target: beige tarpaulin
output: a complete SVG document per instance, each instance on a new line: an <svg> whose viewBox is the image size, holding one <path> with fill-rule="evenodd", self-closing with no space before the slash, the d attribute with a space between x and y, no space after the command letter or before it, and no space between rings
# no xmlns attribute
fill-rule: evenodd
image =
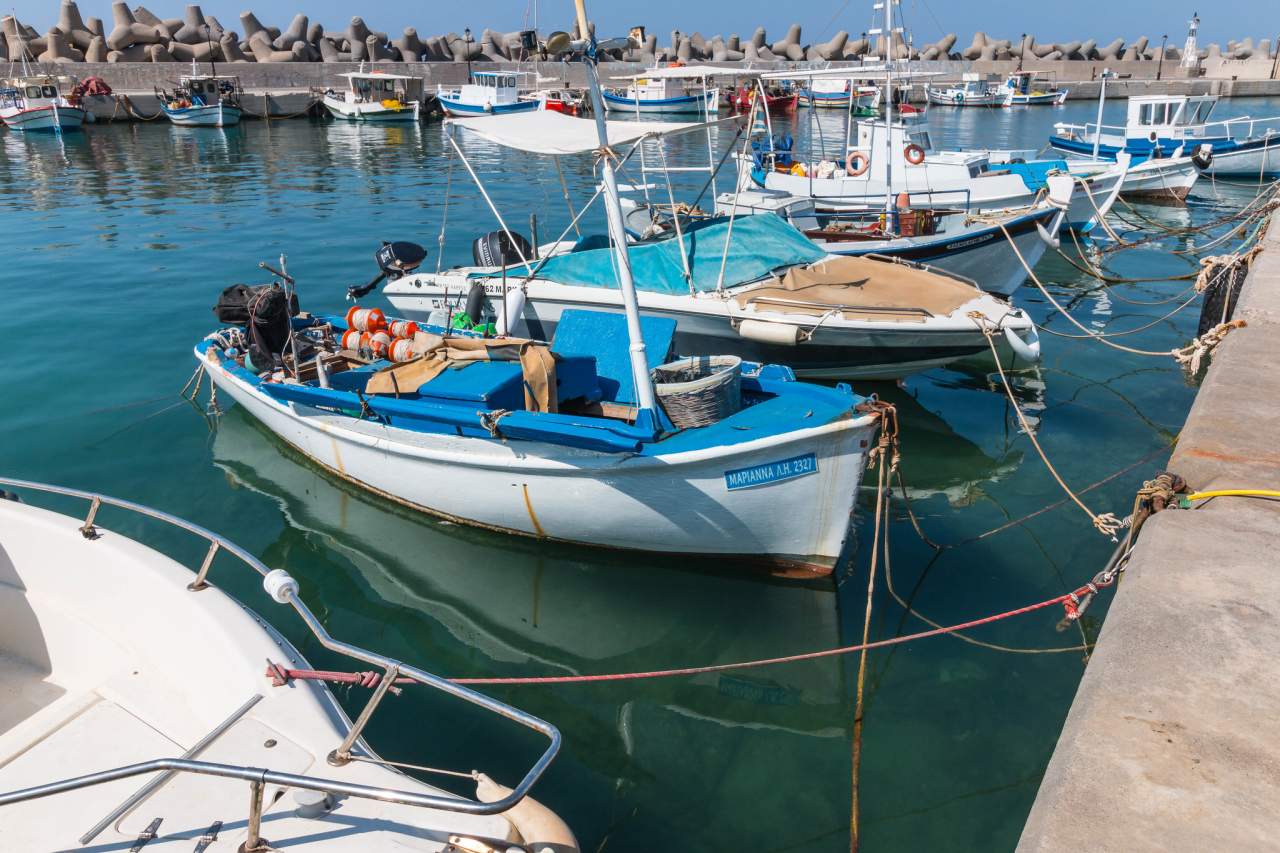
<svg viewBox="0 0 1280 853"><path fill-rule="evenodd" d="M419 332L414 338L414 348L420 358L383 369L370 378L366 388L367 394L387 394L412 393L450 367L460 368L477 361L519 361L522 367L525 406L528 411L557 412L555 366L555 358L547 346L530 340L513 338L487 339L442 336Z"/></svg>
<svg viewBox="0 0 1280 853"><path fill-rule="evenodd" d="M922 311L934 315L950 314L981 294L974 286L956 279L904 264L863 257L842 257L788 270L784 275L739 293L736 300L744 309L754 303L763 310L820 315L834 308L842 309L842 313L858 314L861 307L880 320L900 319L904 321L922 322ZM892 309L901 309L902 314L895 319Z"/></svg>

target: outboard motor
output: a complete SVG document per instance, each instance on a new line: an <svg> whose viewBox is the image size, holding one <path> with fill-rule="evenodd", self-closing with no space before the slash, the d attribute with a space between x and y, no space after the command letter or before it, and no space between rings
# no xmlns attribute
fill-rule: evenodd
<svg viewBox="0 0 1280 853"><path fill-rule="evenodd" d="M348 287L347 299L355 300L368 294L385 279L393 281L416 270L426 258L428 250L417 244L405 241L383 242L375 252L375 261L380 271L376 277L365 285Z"/></svg>
<svg viewBox="0 0 1280 853"><path fill-rule="evenodd" d="M506 266L534 258L533 248L527 239L512 231L510 235L505 231L494 231L483 235L473 242L473 259L477 266L491 267Z"/></svg>

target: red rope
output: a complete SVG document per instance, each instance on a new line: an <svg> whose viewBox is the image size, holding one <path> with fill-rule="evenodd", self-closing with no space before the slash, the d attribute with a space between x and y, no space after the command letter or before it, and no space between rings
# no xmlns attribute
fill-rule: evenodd
<svg viewBox="0 0 1280 853"><path fill-rule="evenodd" d="M708 673L824 658L891 646L926 638L965 630L1043 609L1058 604L1064 604L1068 621L1078 618L1077 605L1080 597L1098 591L1094 585L1090 584L1076 590L1033 604L954 625L866 643L786 656L722 664L661 670L585 675L516 677L458 678L448 679L454 683L468 685L509 685L564 684L637 680ZM354 684L372 688L382 679L378 672L346 672L288 669L272 663L265 672L278 687L293 679L308 679ZM396 679L396 684L415 683L413 679L403 677Z"/></svg>
<svg viewBox="0 0 1280 853"><path fill-rule="evenodd" d="M1083 588L1038 603L955 625L867 643L787 656L724 664L663 670L589 675L524 677L462 678L449 679L454 683L469 685L555 684L635 680L708 673L808 660L841 655L894 645L939 635L968 629L1020 615L1072 600L1073 596L1082 595L1089 590Z"/></svg>

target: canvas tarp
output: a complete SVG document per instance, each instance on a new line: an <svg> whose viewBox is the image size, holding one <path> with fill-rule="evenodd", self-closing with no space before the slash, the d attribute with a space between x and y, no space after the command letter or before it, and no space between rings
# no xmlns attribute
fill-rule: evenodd
<svg viewBox="0 0 1280 853"><path fill-rule="evenodd" d="M982 294L974 286L950 277L904 264L867 257L838 257L807 267L791 269L781 277L741 293L736 299L743 309L753 304L759 309L787 313L821 315L834 308L842 309L841 313L871 316L888 321L923 322L929 315L946 316Z"/></svg>

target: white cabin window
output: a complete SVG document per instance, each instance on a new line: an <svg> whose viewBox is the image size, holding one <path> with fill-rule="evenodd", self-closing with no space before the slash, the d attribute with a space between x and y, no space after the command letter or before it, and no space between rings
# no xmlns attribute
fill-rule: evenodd
<svg viewBox="0 0 1280 853"><path fill-rule="evenodd" d="M26 89L26 96L30 98L37 98L41 97L41 91L39 86L28 86Z"/></svg>

